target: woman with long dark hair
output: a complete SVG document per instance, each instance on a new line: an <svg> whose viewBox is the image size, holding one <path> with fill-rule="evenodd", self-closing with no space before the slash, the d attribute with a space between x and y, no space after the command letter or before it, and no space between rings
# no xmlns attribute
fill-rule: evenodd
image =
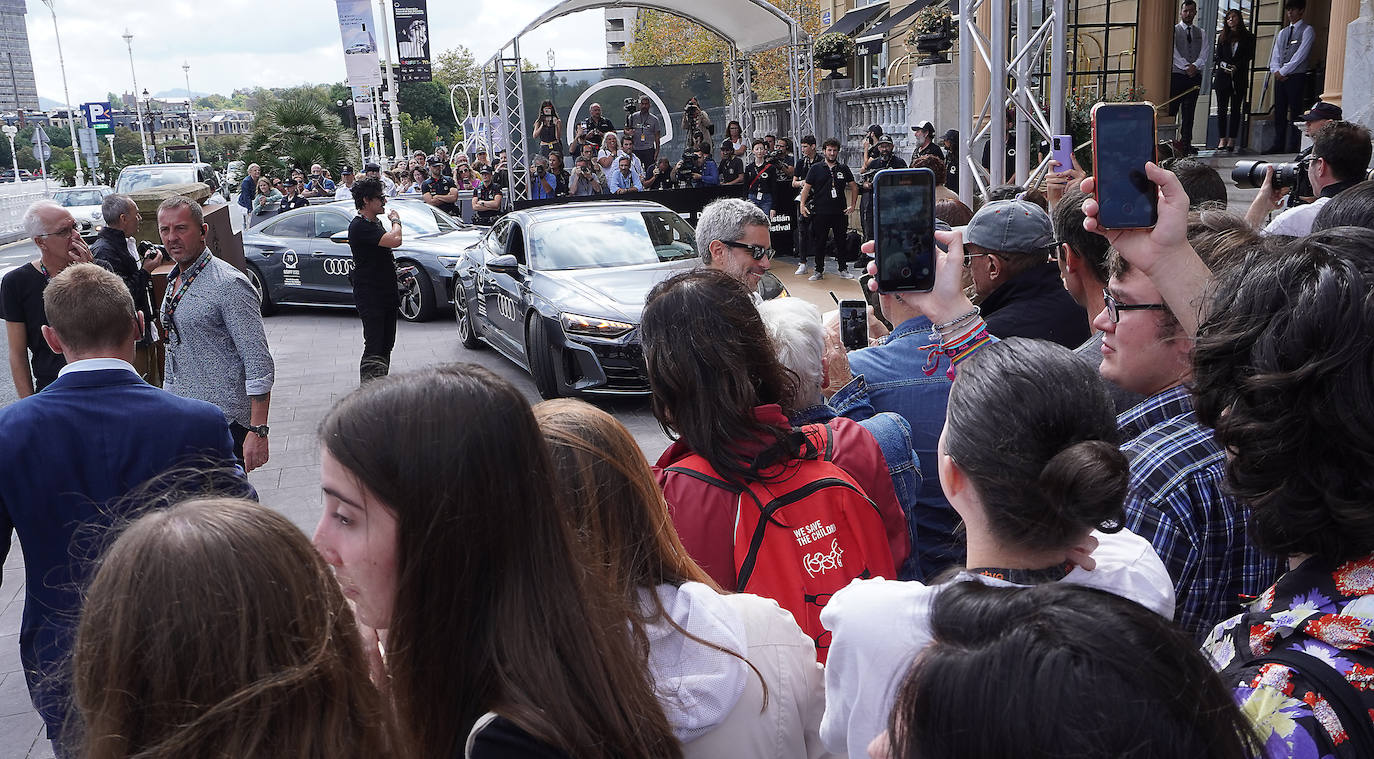
<svg viewBox="0 0 1374 759"><path fill-rule="evenodd" d="M370 680L352 611L328 569L302 532L279 513L236 498L190 501L145 515L126 529L105 555L87 594L74 651L75 700L84 724L83 758L90 759L180 759L184 757L298 757L302 759L368 759L391 756L390 712Z"/></svg>
<svg viewBox="0 0 1374 759"><path fill-rule="evenodd" d="M1185 756L1200 759L1244 759L1261 755L1255 733L1190 637L1155 613L1111 593L1062 582L1022 588L994 587L978 583L955 583L932 602L929 622L931 642L914 661L898 690L887 733L876 742L871 753L892 759L1060 756L1084 759L1162 759Z"/></svg>
<svg viewBox="0 0 1374 759"><path fill-rule="evenodd" d="M683 755L653 691L645 660L627 632L625 604L591 574L562 515L563 487L526 399L508 381L473 365L446 365L371 383L343 399L321 423L321 480L325 506L314 540L368 628L386 630L381 677L390 694L403 755L417 757L610 759Z"/></svg>
<svg viewBox="0 0 1374 759"><path fill-rule="evenodd" d="M630 431L610 415L584 402L565 399L540 403L534 411L552 453L558 477L572 492L567 504L569 522L601 576L633 612L628 621L635 640L643 646L658 696L687 758L788 759L824 755L817 731L823 706L822 670L815 661L814 647L789 614L772 601L750 594L724 594L689 556L673 529L663 497Z"/></svg>
<svg viewBox="0 0 1374 759"><path fill-rule="evenodd" d="M730 142L736 155L740 154L746 146L746 141L743 135L741 126L739 122L735 120L730 120L727 125L725 132L725 139Z"/></svg>
<svg viewBox="0 0 1374 759"><path fill-rule="evenodd" d="M530 136L539 143L538 154L546 157L552 151L563 152L564 148L561 138L561 121L552 101L547 99L541 102L535 128Z"/></svg>
<svg viewBox="0 0 1374 759"><path fill-rule="evenodd" d="M1218 149L1228 151L1236 150L1236 138L1239 134L1255 51L1254 35L1246 28L1241 11L1235 7L1226 12L1223 24L1215 45L1213 88L1217 98L1217 119L1219 134Z"/></svg>

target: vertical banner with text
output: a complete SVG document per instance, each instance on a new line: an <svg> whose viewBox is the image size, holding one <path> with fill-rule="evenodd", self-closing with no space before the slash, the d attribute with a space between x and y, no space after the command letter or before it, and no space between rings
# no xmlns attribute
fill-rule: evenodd
<svg viewBox="0 0 1374 759"><path fill-rule="evenodd" d="M427 16L427 0L392 0L393 12L397 42L399 70L397 76L397 82L426 82L432 80L431 69L430 46Z"/></svg>
<svg viewBox="0 0 1374 759"><path fill-rule="evenodd" d="M378 55L377 39L369 0L336 0L348 82L353 87L368 85L375 86L381 84L381 73Z"/></svg>

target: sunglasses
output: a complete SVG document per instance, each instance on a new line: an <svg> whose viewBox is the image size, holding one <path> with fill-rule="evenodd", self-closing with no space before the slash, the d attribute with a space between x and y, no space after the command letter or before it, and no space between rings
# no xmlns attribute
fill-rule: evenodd
<svg viewBox="0 0 1374 759"><path fill-rule="evenodd" d="M1117 301L1105 288L1103 292L1104 305L1110 320L1114 324L1119 323L1121 311L1152 310L1163 311L1167 310L1167 306L1161 303L1149 304L1123 304Z"/></svg>
<svg viewBox="0 0 1374 759"><path fill-rule="evenodd" d="M726 241L722 240L721 242L728 247L740 249L748 250L753 260L761 260L766 257L771 260L776 255L776 251L772 248L732 241Z"/></svg>

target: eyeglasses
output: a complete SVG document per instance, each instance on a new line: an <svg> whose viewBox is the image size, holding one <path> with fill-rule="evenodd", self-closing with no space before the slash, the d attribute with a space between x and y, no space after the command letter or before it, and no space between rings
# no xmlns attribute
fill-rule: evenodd
<svg viewBox="0 0 1374 759"><path fill-rule="evenodd" d="M748 250L753 260L760 260L766 257L771 260L776 254L775 249L761 246L734 241L728 241L722 240L721 242L728 247L740 249Z"/></svg>
<svg viewBox="0 0 1374 759"><path fill-rule="evenodd" d="M1123 304L1118 302L1105 288L1103 294L1105 309L1113 325L1119 323L1121 311L1152 310L1163 311L1167 310L1167 306L1161 303L1147 304Z"/></svg>
<svg viewBox="0 0 1374 759"><path fill-rule="evenodd" d="M963 265L966 268L971 267L973 257L990 256L995 254L989 253L985 253L971 252L966 249L964 254Z"/></svg>
<svg viewBox="0 0 1374 759"><path fill-rule="evenodd" d="M33 237L38 238L57 236L60 237L68 237L78 229L77 225L74 223L59 229L53 232L36 235Z"/></svg>

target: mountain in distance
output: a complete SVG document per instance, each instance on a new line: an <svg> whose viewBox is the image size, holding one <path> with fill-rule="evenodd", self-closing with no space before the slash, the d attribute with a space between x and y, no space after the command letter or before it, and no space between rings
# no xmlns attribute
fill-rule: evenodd
<svg viewBox="0 0 1374 759"><path fill-rule="evenodd" d="M40 96L38 99L40 110L45 112L55 110L65 110L67 106L65 102L51 99ZM79 104L73 104L74 108L79 107Z"/></svg>
<svg viewBox="0 0 1374 759"><path fill-rule="evenodd" d="M161 98L174 98L183 99L187 98L188 89L183 88L174 88L174 89L162 91L151 96L156 99ZM198 98L207 96L211 93L193 92L192 96Z"/></svg>

